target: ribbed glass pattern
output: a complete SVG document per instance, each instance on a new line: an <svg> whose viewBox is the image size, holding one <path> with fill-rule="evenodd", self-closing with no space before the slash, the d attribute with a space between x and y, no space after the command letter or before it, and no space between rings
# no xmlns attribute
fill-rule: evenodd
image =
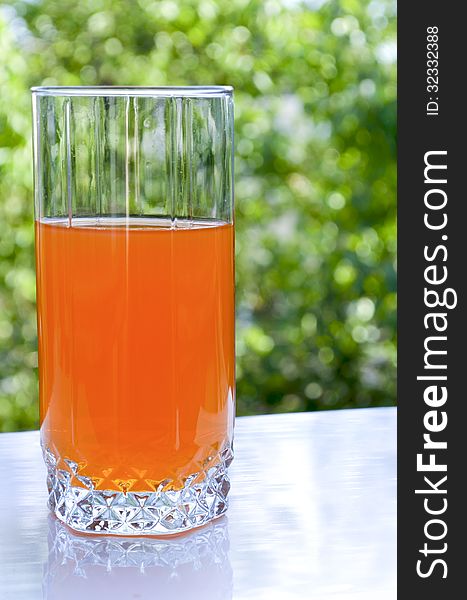
<svg viewBox="0 0 467 600"><path fill-rule="evenodd" d="M132 89L120 90L113 95L76 95L53 94L53 88L34 91L33 105L35 132L35 217L63 217L69 219L85 216L164 216L173 219L211 218L229 223L233 218L232 183L233 105L231 92L221 87L217 95L189 96L187 91L178 96L161 88L153 95L132 95Z"/></svg>

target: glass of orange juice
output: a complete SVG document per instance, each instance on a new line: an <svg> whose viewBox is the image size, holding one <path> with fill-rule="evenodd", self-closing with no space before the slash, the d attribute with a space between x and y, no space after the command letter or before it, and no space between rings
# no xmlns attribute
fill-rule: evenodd
<svg viewBox="0 0 467 600"><path fill-rule="evenodd" d="M231 463L235 402L234 325L233 134L233 103L231 87L33 87L35 214L41 441L48 473L49 507L58 518L76 531L120 535L162 535L178 533L203 525L226 512L229 487L228 467Z"/></svg>

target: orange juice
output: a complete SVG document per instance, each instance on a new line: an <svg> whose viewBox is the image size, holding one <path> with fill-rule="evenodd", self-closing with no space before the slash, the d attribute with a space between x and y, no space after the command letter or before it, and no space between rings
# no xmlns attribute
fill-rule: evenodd
<svg viewBox="0 0 467 600"><path fill-rule="evenodd" d="M96 489L133 491L157 489L162 481L172 480L173 489L181 489L187 477L214 461L220 448L231 437L234 409L234 315L233 225L207 221L181 223L173 228L165 219L129 219L74 219L72 228L64 221L52 220L36 222L37 284L41 431L42 442L60 461L71 460L78 464L78 475L90 478ZM80 486L79 477L72 485Z"/></svg>

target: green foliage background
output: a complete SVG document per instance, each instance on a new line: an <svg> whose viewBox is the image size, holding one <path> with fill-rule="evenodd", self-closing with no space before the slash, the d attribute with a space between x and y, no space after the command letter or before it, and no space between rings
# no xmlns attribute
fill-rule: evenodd
<svg viewBox="0 0 467 600"><path fill-rule="evenodd" d="M18 0L0 5L0 431L37 427L36 342L30 103L30 85L131 84L135 85L232 84L236 90L237 339L238 371L238 413L245 414L393 404L395 399L395 269L396 129L395 1L380 0L252 0L162 0Z"/></svg>

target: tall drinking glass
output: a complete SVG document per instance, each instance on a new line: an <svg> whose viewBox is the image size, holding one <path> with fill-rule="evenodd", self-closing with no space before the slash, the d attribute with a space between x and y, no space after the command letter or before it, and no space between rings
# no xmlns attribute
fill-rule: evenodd
<svg viewBox="0 0 467 600"><path fill-rule="evenodd" d="M49 506L58 518L77 531L126 535L178 533L201 525L226 512L229 483L227 469L231 461L235 402L234 357L233 103L231 87L147 88L93 87L46 87L33 89L35 214L41 439L48 474Z"/></svg>

